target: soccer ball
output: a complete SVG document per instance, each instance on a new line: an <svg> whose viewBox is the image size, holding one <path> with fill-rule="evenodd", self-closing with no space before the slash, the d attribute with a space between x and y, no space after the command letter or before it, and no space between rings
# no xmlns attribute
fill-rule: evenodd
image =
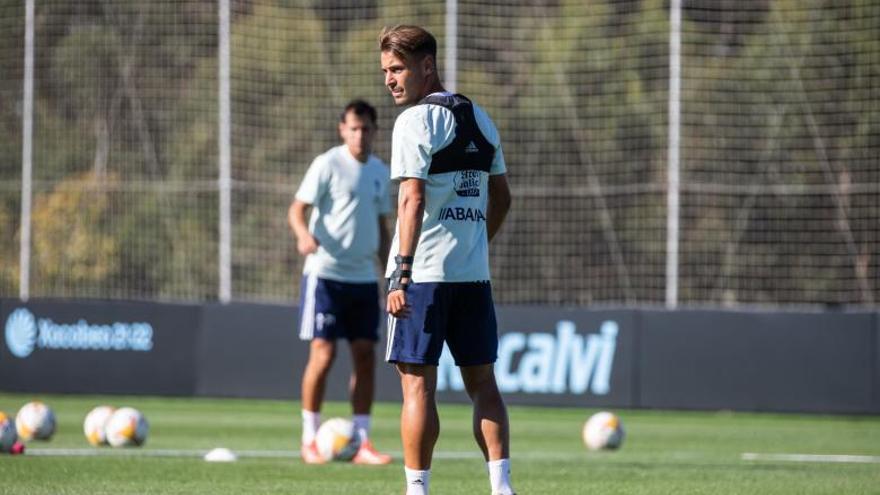
<svg viewBox="0 0 880 495"><path fill-rule="evenodd" d="M107 442L114 447L141 446L145 441L149 431L149 425L143 414L139 411L130 407L124 407L115 411L109 419L105 427L105 431Z"/></svg>
<svg viewBox="0 0 880 495"><path fill-rule="evenodd" d="M83 426L83 430L86 438L89 443L94 446L104 445L108 445L105 429L107 423L114 412L116 408L106 406L97 406L90 411L85 418Z"/></svg>
<svg viewBox="0 0 880 495"><path fill-rule="evenodd" d="M12 449L17 440L17 434L14 421L8 416L4 412L0 411L0 452L11 452Z"/></svg>
<svg viewBox="0 0 880 495"><path fill-rule="evenodd" d="M332 418L324 422L319 428L316 434L316 443L317 449L322 458L326 461L334 460L345 461L351 460L357 452L361 442L355 433L353 423L349 420L341 418Z"/></svg>
<svg viewBox="0 0 880 495"><path fill-rule="evenodd" d="M616 449L620 447L623 441L625 434L621 420L615 414L605 411L601 411L591 416L584 425L582 433L584 442L587 448L591 450L610 449Z"/></svg>
<svg viewBox="0 0 880 495"><path fill-rule="evenodd" d="M29 441L33 439L44 440L49 440L54 433L56 428L56 423L55 416L51 408L39 401L35 401L25 404L18 412L15 419L15 423L18 435L23 441Z"/></svg>

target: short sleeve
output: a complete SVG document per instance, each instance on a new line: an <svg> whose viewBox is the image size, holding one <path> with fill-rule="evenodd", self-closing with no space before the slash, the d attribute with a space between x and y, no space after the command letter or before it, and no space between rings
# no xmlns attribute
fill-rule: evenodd
<svg viewBox="0 0 880 495"><path fill-rule="evenodd" d="M498 175L505 174L507 170L502 148L499 143L496 148L495 154L489 171L490 175Z"/></svg>
<svg viewBox="0 0 880 495"><path fill-rule="evenodd" d="M431 153L430 136L420 108L412 107L400 115L395 123L392 135L392 151L390 175L391 179L398 179L406 177L410 177L426 179L431 161Z"/></svg>
<svg viewBox="0 0 880 495"><path fill-rule="evenodd" d="M395 180L407 177L412 178L427 179L431 163L431 155L449 144L454 138L455 121L449 109L427 103L409 108L400 115L396 121L392 135L391 179Z"/></svg>
<svg viewBox="0 0 880 495"><path fill-rule="evenodd" d="M322 155L316 158L309 167L303 179L295 196L297 200L310 205L315 205L320 198L326 193L327 189L329 168L327 166L327 162Z"/></svg>

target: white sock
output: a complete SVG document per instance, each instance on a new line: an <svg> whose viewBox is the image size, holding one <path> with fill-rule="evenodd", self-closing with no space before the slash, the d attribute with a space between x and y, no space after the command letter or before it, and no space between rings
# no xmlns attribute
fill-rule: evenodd
<svg viewBox="0 0 880 495"><path fill-rule="evenodd" d="M320 425L320 412L315 412L302 409L302 444L305 445L310 444L315 438L315 436Z"/></svg>
<svg viewBox="0 0 880 495"><path fill-rule="evenodd" d="M353 417L353 424L355 432L357 433L361 442L365 442L368 438L370 428L371 424L371 416L368 414L354 414Z"/></svg>
<svg viewBox="0 0 880 495"><path fill-rule="evenodd" d="M406 477L407 487L406 495L428 495L429 491L430 469L426 470L416 470L404 467Z"/></svg>
<svg viewBox="0 0 880 495"><path fill-rule="evenodd" d="M510 459L501 459L487 462L492 493L500 495L515 495L510 483Z"/></svg>

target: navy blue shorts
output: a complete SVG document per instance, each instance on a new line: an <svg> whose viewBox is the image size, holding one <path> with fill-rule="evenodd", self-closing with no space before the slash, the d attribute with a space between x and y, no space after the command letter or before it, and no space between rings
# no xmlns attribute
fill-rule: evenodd
<svg viewBox="0 0 880 495"><path fill-rule="evenodd" d="M312 276L304 276L301 284L299 337L303 340L318 338L329 340L344 338L349 340L364 339L378 341L378 329L380 309L378 295L378 283L358 283L340 282Z"/></svg>
<svg viewBox="0 0 880 495"><path fill-rule="evenodd" d="M441 282L437 283L414 283L407 290L407 304L411 306L411 314L402 320L388 315L388 339L385 360L391 363L403 363L437 365L445 340L457 366L469 366L494 363L497 357L498 340L497 325L490 282Z"/></svg>

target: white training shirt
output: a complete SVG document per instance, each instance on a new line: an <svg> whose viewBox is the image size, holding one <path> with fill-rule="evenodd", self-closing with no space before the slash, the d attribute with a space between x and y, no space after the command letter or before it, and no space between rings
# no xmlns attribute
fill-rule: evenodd
<svg viewBox="0 0 880 495"><path fill-rule="evenodd" d="M486 281L490 279L488 259L488 241L486 224L488 176L507 173L497 129L484 110L473 103L475 119L482 134L495 148L495 155L489 173L478 171L458 171L429 175L431 156L449 145L454 140L456 122L451 110L435 104L420 104L409 108L399 115L395 122L392 139L391 179L416 178L425 180L425 207L421 233L414 257L412 281L416 283ZM399 253L399 224L397 225L385 275L389 278L396 267L393 257Z"/></svg>
<svg viewBox="0 0 880 495"><path fill-rule="evenodd" d="M318 251L306 257L303 274L344 282L373 282L377 280L376 265L379 242L379 217L390 212L389 185L389 167L374 155L370 155L366 163L361 163L353 156L344 144L329 150L315 159L310 166L296 194L296 199L313 206L309 223L309 230L319 243Z"/></svg>

